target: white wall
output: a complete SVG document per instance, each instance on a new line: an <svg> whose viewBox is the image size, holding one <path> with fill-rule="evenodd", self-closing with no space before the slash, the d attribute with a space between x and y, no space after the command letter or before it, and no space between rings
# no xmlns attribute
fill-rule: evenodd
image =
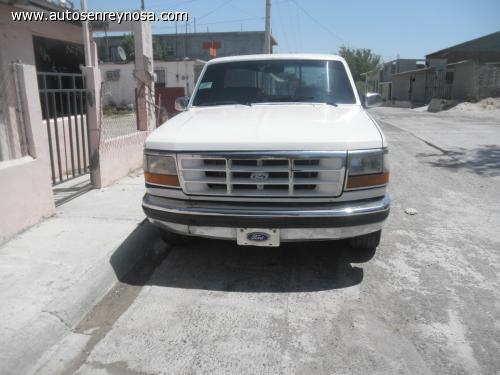
<svg viewBox="0 0 500 375"><path fill-rule="evenodd" d="M135 104L135 93L136 81L134 77L134 63L125 64L107 63L102 63L100 66L102 79L104 83L103 88L103 102L104 106L112 104L120 105ZM196 82L195 79L196 71L201 70L202 62L195 60L190 60L186 61L154 61L154 71L162 70L165 71L165 87L184 87L187 95L191 95ZM120 70L120 76L118 81L106 81L106 71Z"/></svg>
<svg viewBox="0 0 500 375"><path fill-rule="evenodd" d="M99 66L101 73L101 78L103 82L101 96L102 94L103 105L122 105L135 104L135 95L136 81L133 74L134 70L134 63L128 64L103 64ZM115 71L117 70L120 72L118 81L109 81L106 76L108 71Z"/></svg>

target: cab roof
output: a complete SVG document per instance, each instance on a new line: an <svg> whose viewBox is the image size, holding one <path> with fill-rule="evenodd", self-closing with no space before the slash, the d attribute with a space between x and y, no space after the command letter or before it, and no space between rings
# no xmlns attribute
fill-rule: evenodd
<svg viewBox="0 0 500 375"><path fill-rule="evenodd" d="M261 54L247 55L231 56L216 58L209 61L208 64L213 64L229 62L249 61L262 60L327 60L340 61L345 63L345 60L341 56L330 54L301 54L296 53L292 54Z"/></svg>

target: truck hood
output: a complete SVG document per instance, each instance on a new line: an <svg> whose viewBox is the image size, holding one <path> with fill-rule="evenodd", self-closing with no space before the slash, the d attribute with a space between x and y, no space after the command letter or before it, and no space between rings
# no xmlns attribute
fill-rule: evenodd
<svg viewBox="0 0 500 375"><path fill-rule="evenodd" d="M383 147L383 141L381 133L373 121L359 105L340 105L336 107L324 104L301 103L301 104L254 105L250 106L239 105L197 108L193 108L174 117L153 132L146 140L145 147L149 149L172 151L260 151L280 150L296 151L305 150L316 151L366 149Z"/></svg>

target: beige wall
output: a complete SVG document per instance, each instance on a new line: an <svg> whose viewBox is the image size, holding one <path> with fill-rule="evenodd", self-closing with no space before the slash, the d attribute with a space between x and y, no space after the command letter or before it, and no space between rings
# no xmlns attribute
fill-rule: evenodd
<svg viewBox="0 0 500 375"><path fill-rule="evenodd" d="M35 60L33 44L33 35L76 43L82 44L82 35L81 28L72 24L60 22L55 23L43 22L13 22L11 19L11 11L18 11L22 9L6 5L0 3L0 66L4 78L1 89L6 90L6 106L4 114L5 121L10 131L9 134L13 159L23 156L19 145L20 141L17 129L16 99L15 92L15 84L11 68L11 63L16 61L28 65L35 65Z"/></svg>
<svg viewBox="0 0 500 375"><path fill-rule="evenodd" d="M142 167L143 159L143 147L145 139L151 133L148 131L140 131L135 133L106 140L101 143L99 155L100 161L100 186L103 187L111 184L134 170Z"/></svg>
<svg viewBox="0 0 500 375"><path fill-rule="evenodd" d="M475 65L473 61L468 61L463 63L454 65L453 81L451 93L451 99L460 100L472 99L476 97L475 86L475 72L474 65Z"/></svg>
<svg viewBox="0 0 500 375"><path fill-rule="evenodd" d="M392 78L392 96L393 100L398 101L409 101L409 80L410 76L405 74L402 75L394 75Z"/></svg>
<svg viewBox="0 0 500 375"><path fill-rule="evenodd" d="M38 87L35 68L31 65L23 65L21 71L21 85L22 89L21 96L26 123L30 125L27 129L29 144L29 156L6 161L0 163L0 243L4 242L18 232L38 222L42 219L54 213L54 206L50 176L50 165L47 134L42 125L42 116L38 96Z"/></svg>
<svg viewBox="0 0 500 375"><path fill-rule="evenodd" d="M477 81L476 96L480 99L490 97L500 97L500 61L495 63L490 63L482 64L478 66L475 75Z"/></svg>
<svg viewBox="0 0 500 375"><path fill-rule="evenodd" d="M415 72L393 75L392 80L392 99L396 102L409 102L410 98L412 103L423 103L426 101L425 94L427 69ZM411 98L409 93L410 83L410 79L412 79L412 87Z"/></svg>

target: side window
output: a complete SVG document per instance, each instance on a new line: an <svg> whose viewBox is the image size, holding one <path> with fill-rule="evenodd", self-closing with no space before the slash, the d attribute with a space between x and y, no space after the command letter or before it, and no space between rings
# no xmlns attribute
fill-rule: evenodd
<svg viewBox="0 0 500 375"><path fill-rule="evenodd" d="M350 81L344 68L341 63L331 63L329 71L330 85L330 89L336 101L340 103L351 103L355 100L353 92Z"/></svg>

